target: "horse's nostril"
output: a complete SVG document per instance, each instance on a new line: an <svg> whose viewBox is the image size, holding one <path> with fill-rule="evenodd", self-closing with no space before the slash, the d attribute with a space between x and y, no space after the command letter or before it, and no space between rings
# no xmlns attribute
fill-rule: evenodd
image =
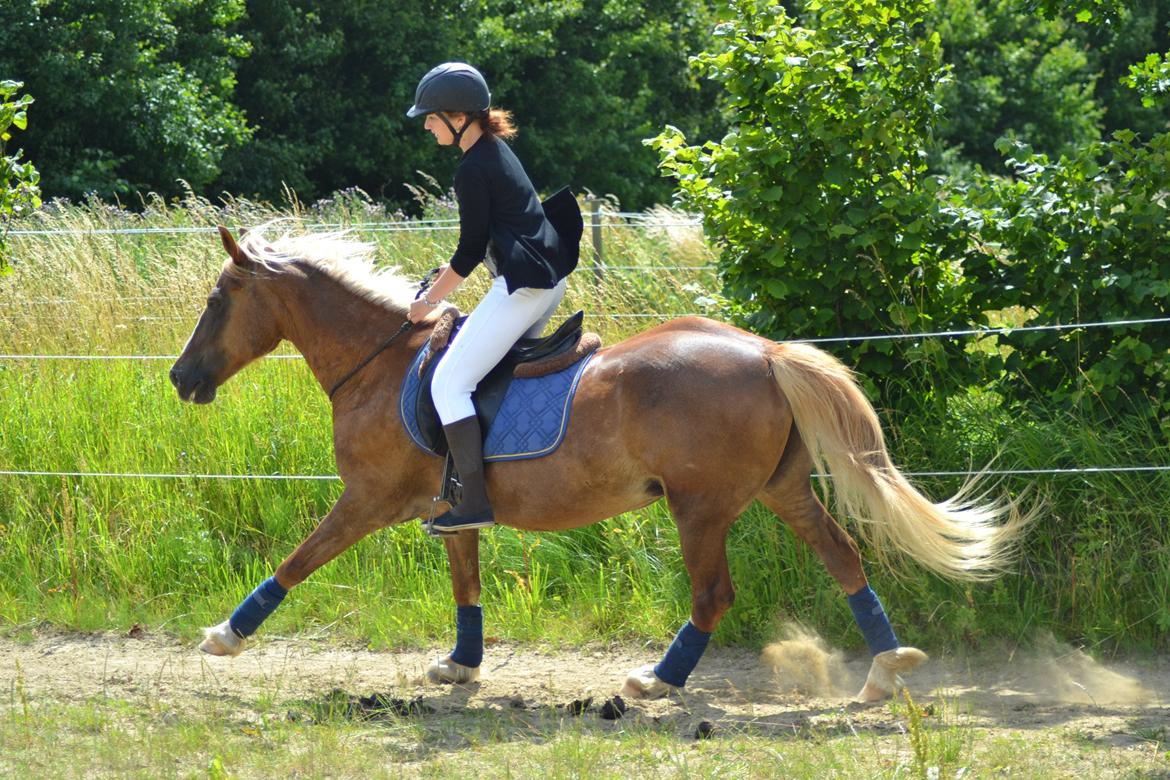
<svg viewBox="0 0 1170 780"><path fill-rule="evenodd" d="M178 388L180 379L179 378L179 373L177 367L173 367L169 372L169 378L171 382L174 387Z"/></svg>

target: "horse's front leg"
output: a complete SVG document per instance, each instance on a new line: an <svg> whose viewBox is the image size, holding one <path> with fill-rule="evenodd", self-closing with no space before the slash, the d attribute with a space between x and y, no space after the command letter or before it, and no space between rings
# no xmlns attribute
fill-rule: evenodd
<svg viewBox="0 0 1170 780"><path fill-rule="evenodd" d="M348 487L331 510L299 547L281 563L274 575L263 582L243 601L226 621L205 631L205 637L200 646L201 651L214 655L238 655L245 647L247 639L276 608L291 589L302 582L314 571L327 563L369 533L394 522L397 518L386 515L384 498L365 495Z"/></svg>
<svg viewBox="0 0 1170 780"><path fill-rule="evenodd" d="M450 654L431 663L426 674L432 682L464 684L478 680L484 650L482 608L479 603L481 588L479 566L479 529L470 529L444 538L451 574L453 592L456 604L456 646Z"/></svg>

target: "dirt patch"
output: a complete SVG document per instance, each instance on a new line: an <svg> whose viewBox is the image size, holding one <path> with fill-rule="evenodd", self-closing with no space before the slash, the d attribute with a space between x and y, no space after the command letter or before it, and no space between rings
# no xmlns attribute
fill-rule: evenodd
<svg viewBox="0 0 1170 780"><path fill-rule="evenodd" d="M251 711L261 699L311 716L314 704L332 699L363 712L385 706L422 719L458 710L557 711L572 717L601 718L629 671L653 659L661 649L596 645L572 653L504 643L488 647L480 682L466 686L426 686L422 676L432 654L414 651L378 652L303 639L261 641L236 659L213 658L173 639L140 633L136 638L110 635L46 634L26 642L0 638L0 689L18 694L8 700L75 702L109 698L180 710L196 701L221 700ZM1068 728L1090 740L1122 745L1166 738L1170 722L1170 663L1165 658L1101 664L1080 651L1050 643L1039 652L986 654L975 658L935 658L913 673L907 682L916 701L967 726L997 731ZM899 713L888 706L853 706L847 699L862 686L869 659L843 655L810 633L793 630L762 654L735 648L711 648L681 695L657 702L628 701L621 720L653 721L687 738L733 729L794 736L864 730L884 732L903 728Z"/></svg>

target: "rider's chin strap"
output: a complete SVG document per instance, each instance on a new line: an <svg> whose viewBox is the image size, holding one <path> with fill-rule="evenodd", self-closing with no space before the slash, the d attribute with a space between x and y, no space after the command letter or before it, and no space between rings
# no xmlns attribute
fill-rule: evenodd
<svg viewBox="0 0 1170 780"><path fill-rule="evenodd" d="M473 119L469 115L465 114L467 117L461 129L457 130L448 118L444 112L438 112L438 115L454 136L454 145L459 146L462 136L472 123Z"/></svg>

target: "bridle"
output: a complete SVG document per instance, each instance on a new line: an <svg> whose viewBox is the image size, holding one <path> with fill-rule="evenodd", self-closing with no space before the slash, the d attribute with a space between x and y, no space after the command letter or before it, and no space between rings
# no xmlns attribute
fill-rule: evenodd
<svg viewBox="0 0 1170 780"><path fill-rule="evenodd" d="M411 330L413 324L408 317L399 329L385 340L338 381L334 385L327 395L331 401L338 390L380 354L389 347L403 334ZM430 270L420 282L418 291L415 296L416 300L425 293L434 279L441 270L437 267Z"/></svg>

